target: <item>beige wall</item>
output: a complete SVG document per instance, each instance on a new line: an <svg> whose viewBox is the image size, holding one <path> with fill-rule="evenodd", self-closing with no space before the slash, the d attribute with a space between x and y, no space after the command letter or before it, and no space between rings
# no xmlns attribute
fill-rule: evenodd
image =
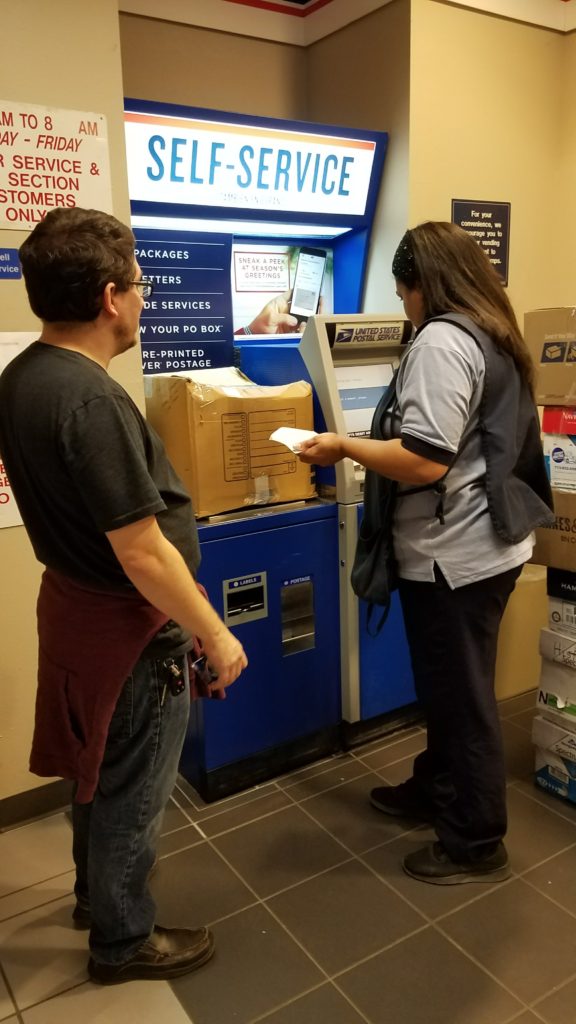
<svg viewBox="0 0 576 1024"><path fill-rule="evenodd" d="M125 96L264 116L300 118L305 117L307 88L306 71L306 51L298 47L124 14L120 18L121 46Z"/></svg>
<svg viewBox="0 0 576 1024"><path fill-rule="evenodd" d="M520 315L526 308L575 302L570 237L576 226L576 108L571 100L576 86L576 38L429 0L398 0L305 50L294 47L125 15L118 21L116 1L27 0L17 20L12 0L0 0L0 17L3 29L1 98L105 113L108 119L115 212L123 220L129 219L122 123L122 95L271 116L309 119L390 131L390 147L370 256L365 311L398 309L389 274L392 251L405 227L427 217L449 219L452 197L512 202L510 295ZM34 610L39 571L22 528L0 530L2 675L0 691L0 799L42 784L26 770L32 724L36 670ZM1 283L0 330L34 330L21 282ZM141 401L141 373L136 351L115 362L114 373ZM20 245L23 233L0 231L0 247Z"/></svg>
<svg viewBox="0 0 576 1024"><path fill-rule="evenodd" d="M80 3L75 0L27 0L16 17L12 0L0 0L0 22L3 26L1 99L106 114L108 126L114 210L119 219L130 221L123 139L122 94L117 7L116 0ZM28 774L27 765L33 719L36 667L35 603L40 571L22 527L0 529L0 563L2 567L2 591L0 601L0 633L2 649L2 675L0 693L0 799L28 790L46 782ZM38 324L28 307L22 281L1 283L0 331L35 330ZM139 401L142 397L141 369L137 352L117 359L113 372ZM0 231L0 247L14 247L21 245L26 233L18 231Z"/></svg>
<svg viewBox="0 0 576 1024"><path fill-rule="evenodd" d="M576 286L575 261L573 251L573 241L576 230L576 189L574 183L576 179L576 105L574 101L576 94L576 31L564 38L561 89L562 131L563 135L560 151L560 161L564 176L559 200L560 204L560 220L562 235L562 245L556 254L551 254L551 260L555 266L559 279L558 289L561 295L560 305L576 305ZM541 305L553 305L551 301Z"/></svg>
<svg viewBox="0 0 576 1024"><path fill-rule="evenodd" d="M410 224L426 219L451 219L451 198L511 202L511 230L509 295L521 324L525 310L570 301L565 274L558 272L569 255L564 213L567 198L561 158L563 131L563 71L566 47L575 43L558 33L431 0L412 0L410 146Z"/></svg>
<svg viewBox="0 0 576 1024"><path fill-rule="evenodd" d="M371 14L309 48L309 90L308 111L309 119L358 128L388 131L390 138L369 256L363 312L396 312L399 308L390 268L395 247L406 228L408 216L410 55L410 0L395 0L395 2Z"/></svg>
<svg viewBox="0 0 576 1024"><path fill-rule="evenodd" d="M367 273L364 311L398 310L390 269L394 248L406 225L408 212L408 123L410 72L410 0L396 1L306 49L128 15L119 16L125 96L268 116L303 119L353 127L390 131L390 141Z"/></svg>

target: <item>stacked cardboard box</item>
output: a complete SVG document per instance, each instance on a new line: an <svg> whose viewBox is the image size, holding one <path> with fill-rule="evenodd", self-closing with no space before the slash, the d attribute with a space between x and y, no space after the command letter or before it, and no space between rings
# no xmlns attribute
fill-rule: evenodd
<svg viewBox="0 0 576 1024"><path fill-rule="evenodd" d="M531 561L547 567L548 628L542 629L540 639L542 666L537 699L538 713L533 722L533 740L536 747L536 782L540 787L576 803L576 307L533 311L525 316L525 336L536 367L536 401L544 407L542 421L544 453L554 496L555 522L551 527L537 530L537 541Z"/></svg>
<svg viewBox="0 0 576 1024"><path fill-rule="evenodd" d="M149 376L145 380L147 418L164 442L169 458L191 495L197 518L249 507L310 499L316 495L311 467L301 462L292 451L269 437L278 427L313 430L312 388L308 382L302 381L280 386L262 386L255 384L233 366L218 369L196 371L185 374Z"/></svg>

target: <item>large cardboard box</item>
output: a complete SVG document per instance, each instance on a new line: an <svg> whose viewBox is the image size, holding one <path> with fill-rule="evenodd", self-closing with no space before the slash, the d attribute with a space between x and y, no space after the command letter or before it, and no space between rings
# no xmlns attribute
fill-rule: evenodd
<svg viewBox="0 0 576 1024"><path fill-rule="evenodd" d="M524 327L524 336L536 368L536 400L538 405L567 406L576 406L576 307L560 307L532 311L525 314Z"/></svg>
<svg viewBox="0 0 576 1024"><path fill-rule="evenodd" d="M196 516L200 518L241 508L312 498L316 494L310 466L303 464L287 447L269 440L271 432L282 426L313 430L312 391L309 383L301 381L286 385L265 387L253 383L234 367L171 376L167 375L149 376L145 381L147 417L164 442L169 458L192 496Z"/></svg>
<svg viewBox="0 0 576 1024"><path fill-rule="evenodd" d="M508 602L499 631L495 681L495 692L498 700L509 698L537 687L541 669L541 661L538 644L539 631L547 623L546 568L534 565L525 565Z"/></svg>
<svg viewBox="0 0 576 1024"><path fill-rule="evenodd" d="M553 488L553 494L555 517L555 523L549 527L540 527L536 529L536 544L530 560L533 563L576 572L576 493Z"/></svg>

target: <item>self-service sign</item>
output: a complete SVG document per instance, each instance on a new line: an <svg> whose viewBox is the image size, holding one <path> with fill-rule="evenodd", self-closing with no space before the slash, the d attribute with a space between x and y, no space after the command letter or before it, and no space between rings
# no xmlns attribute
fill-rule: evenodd
<svg viewBox="0 0 576 1024"><path fill-rule="evenodd" d="M361 216L365 215L376 148L375 140L306 132L300 125L292 131L288 124L277 128L271 123L265 125L139 112L126 112L125 125L130 196L132 201L205 207L233 208L247 212L276 213L289 210L293 213L339 216Z"/></svg>
<svg viewBox="0 0 576 1024"><path fill-rule="evenodd" d="M0 228L29 230L54 208L86 207L112 213L112 202L106 120L101 114L58 109L0 100Z"/></svg>

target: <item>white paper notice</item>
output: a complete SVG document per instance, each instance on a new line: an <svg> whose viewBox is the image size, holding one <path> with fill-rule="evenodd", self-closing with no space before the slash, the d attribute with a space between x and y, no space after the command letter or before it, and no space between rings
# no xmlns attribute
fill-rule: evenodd
<svg viewBox="0 0 576 1024"><path fill-rule="evenodd" d="M14 357L24 350L29 344L38 339L40 331L32 332L0 332L0 373Z"/></svg>
<svg viewBox="0 0 576 1024"><path fill-rule="evenodd" d="M14 497L10 484L5 472L2 457L0 452L0 528L22 525L22 521ZM0 332L0 373L7 364L30 344L38 338L38 332L33 333L25 332Z"/></svg>
<svg viewBox="0 0 576 1024"><path fill-rule="evenodd" d="M270 435L270 439L283 445L296 454L300 451L300 446L303 441L313 438L317 436L316 432L297 428L281 427L276 430Z"/></svg>
<svg viewBox="0 0 576 1024"><path fill-rule="evenodd" d="M103 114L42 106L0 99L0 146L2 153L0 164L0 191L3 197L0 209L0 228L31 231L53 207L82 207L112 212L112 199L106 119Z"/></svg>

